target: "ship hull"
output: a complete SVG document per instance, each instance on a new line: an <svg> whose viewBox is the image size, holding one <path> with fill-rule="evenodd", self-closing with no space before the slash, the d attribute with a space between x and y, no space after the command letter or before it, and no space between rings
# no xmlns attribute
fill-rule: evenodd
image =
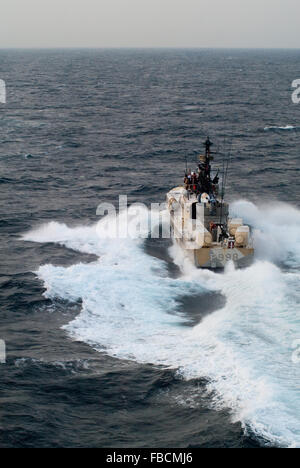
<svg viewBox="0 0 300 468"><path fill-rule="evenodd" d="M249 227L242 224L242 220L236 219L239 224L230 226L235 228L235 232L242 229L239 234L242 239L237 242L230 232L226 231L227 235L222 237L217 233L213 236L209 229L211 224L217 224L221 218L227 229L228 217L228 204L223 203L220 213L211 213L209 207L205 204L200 203L196 197L183 195L185 191L183 187L178 187L171 190L167 195L168 208L170 213L171 230L171 234L174 239L182 249L185 255L194 263L197 268L222 269L230 262L234 263L235 267L240 268L247 267L252 263L254 255L253 243L249 233ZM243 238L243 228L246 228L246 237ZM196 209L192 210L195 205Z"/></svg>
<svg viewBox="0 0 300 468"><path fill-rule="evenodd" d="M204 247L197 249L191 249L186 247L185 242L177 238L176 241L184 251L187 257L194 263L197 268L222 269L230 262L233 262L237 268L244 268L248 266L252 263L254 255L254 248L239 247L241 248L236 247L232 249L224 248L220 246Z"/></svg>

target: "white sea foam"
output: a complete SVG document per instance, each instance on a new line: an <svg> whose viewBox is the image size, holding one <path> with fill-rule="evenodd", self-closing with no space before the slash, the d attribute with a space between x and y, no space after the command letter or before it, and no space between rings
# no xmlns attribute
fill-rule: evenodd
<svg viewBox="0 0 300 468"><path fill-rule="evenodd" d="M300 211L294 207L284 203L266 204L259 207L245 200L232 203L231 209L234 216L240 216L255 229L255 245L257 257L261 259L269 260L275 262L281 262L291 267L300 267Z"/></svg>
<svg viewBox="0 0 300 468"><path fill-rule="evenodd" d="M259 208L245 200L233 204L233 212L244 217L254 225L258 256L255 263L249 268L236 271L231 264L222 275L206 270L198 270L185 259L183 253L176 245L170 251L182 271L182 276L177 279L168 278L164 262L145 254L142 240L99 240L96 226L71 228L57 223L50 223L26 235L23 239L39 242L55 242L73 249L98 255L100 260L87 264L78 264L67 268L44 265L36 273L45 283L47 296L63 298L71 301L82 300L82 310L79 316L64 327L71 336L115 357L174 368L186 379L205 377L212 392L214 408L231 408L234 419L242 422L244 427L273 442L288 446L300 446L299 397L300 365L292 362L293 344L300 335L299 319L300 287L299 261L300 257L300 212L286 204L273 208ZM182 326L186 318L178 312L176 299L183 296L208 291L221 291L227 300L226 307L208 316L196 327ZM287 273L281 270L273 261L295 267ZM286 242L288 234L291 242Z"/></svg>
<svg viewBox="0 0 300 468"><path fill-rule="evenodd" d="M267 126L263 129L266 131L271 130L293 130L299 127L295 127L291 125L287 125L285 126Z"/></svg>

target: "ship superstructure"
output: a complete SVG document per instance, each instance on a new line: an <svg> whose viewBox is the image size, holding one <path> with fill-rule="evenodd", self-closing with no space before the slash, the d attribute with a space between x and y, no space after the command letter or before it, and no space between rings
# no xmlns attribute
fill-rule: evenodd
<svg viewBox="0 0 300 468"><path fill-rule="evenodd" d="M244 224L242 218L229 218L229 204L224 201L225 187L228 168L223 168L221 191L219 184L219 172L212 178L211 162L213 158L211 149L212 143L208 137L204 144L205 148L205 154L200 154L197 171L186 170L183 185L172 189L167 194L167 203L170 214L174 238L194 262L197 267L204 268L224 268L227 262L233 261L236 266L246 266L252 259L254 252L250 227Z"/></svg>

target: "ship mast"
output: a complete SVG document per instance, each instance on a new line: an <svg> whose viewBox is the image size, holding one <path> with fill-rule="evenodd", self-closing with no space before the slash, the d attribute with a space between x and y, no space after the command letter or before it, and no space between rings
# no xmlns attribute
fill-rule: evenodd
<svg viewBox="0 0 300 468"><path fill-rule="evenodd" d="M226 163L223 157L223 169L222 186L221 191L220 212L220 219L219 221L220 225L223 224L223 209L225 192L229 165L231 157L231 149L228 157ZM213 182L211 179L211 167L210 163L213 158L211 148L213 144L208 136L204 143L205 149L205 173L206 173L210 188L211 188Z"/></svg>
<svg viewBox="0 0 300 468"><path fill-rule="evenodd" d="M211 158L212 160L211 153L211 147L213 144L208 136L204 144L205 148L205 166L206 172L210 179L211 168L210 164Z"/></svg>

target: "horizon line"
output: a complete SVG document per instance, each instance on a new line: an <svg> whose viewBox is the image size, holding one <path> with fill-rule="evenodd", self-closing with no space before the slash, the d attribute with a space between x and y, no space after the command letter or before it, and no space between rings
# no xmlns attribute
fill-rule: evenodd
<svg viewBox="0 0 300 468"><path fill-rule="evenodd" d="M0 50L92 50L118 50L122 49L125 50L158 50L162 49L181 50L300 50L300 46L298 47L279 47L263 46L255 47L251 46L247 47L227 46L7 46L5 47L0 47Z"/></svg>

